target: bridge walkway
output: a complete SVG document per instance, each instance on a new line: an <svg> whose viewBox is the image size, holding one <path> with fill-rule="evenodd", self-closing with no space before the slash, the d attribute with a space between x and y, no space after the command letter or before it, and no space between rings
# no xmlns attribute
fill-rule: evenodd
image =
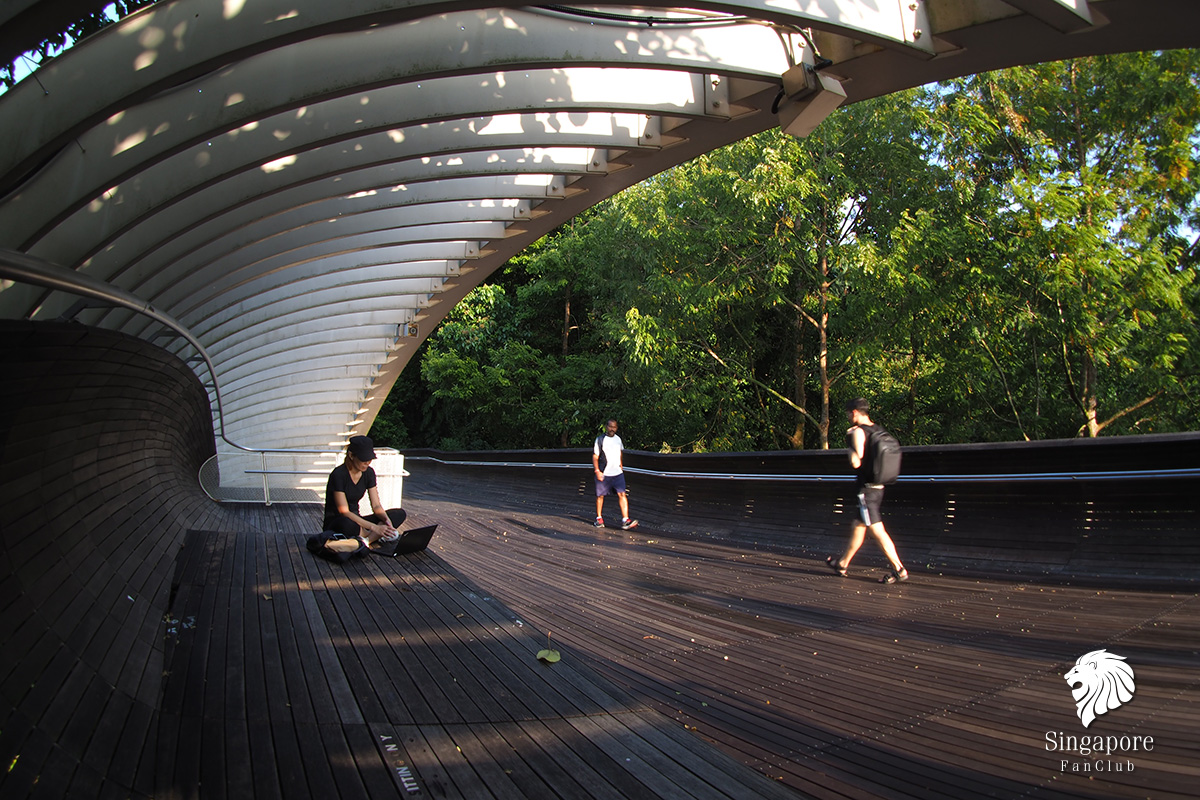
<svg viewBox="0 0 1200 800"><path fill-rule="evenodd" d="M333 566L309 556L292 519L276 535L188 534L173 615L181 624L162 703L176 787L217 782L263 796L386 796L395 791L450 797L923 797L1193 797L1198 765L1200 679L1195 670L1200 600L1195 592L937 574L913 563L911 581L888 588L870 563L839 579L813 553L766 551L656 530L651 517L633 532L592 528L586 503L575 509L511 493L459 497L430 491L407 498L411 524L440 524L426 554ZM1063 675L1081 654L1103 648L1124 657L1137 673L1135 698L1084 728ZM1153 737L1153 749L1102 754L1063 751L1063 736ZM563 659L552 666L535 660L548 639Z"/></svg>

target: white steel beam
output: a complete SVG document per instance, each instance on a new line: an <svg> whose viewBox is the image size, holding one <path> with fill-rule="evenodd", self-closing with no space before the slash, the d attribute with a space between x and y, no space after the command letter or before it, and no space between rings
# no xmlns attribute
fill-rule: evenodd
<svg viewBox="0 0 1200 800"><path fill-rule="evenodd" d="M40 187L57 182L48 179L6 201L7 213L0 217L0 242L21 242L20 247L60 263L75 265L92 253L60 244L80 230L92 241L106 241L143 217L192 195L217 196L233 204L327 176L334 167L340 172L367 169L433 154L413 153L404 147L402 127L431 121L448 110L428 108L414 86L401 86L394 92L415 95L394 102L409 110L406 119L391 115L392 132L371 130L345 142L346 132L335 130L332 138L322 131L287 129L287 154L280 156L280 144L271 133L252 142L245 136L220 135L163 160L149 164L141 172L85 201L56 199L53 192ZM557 105L578 110L642 111L689 116L714 112L703 103L705 76L649 70L602 70L590 69L530 72L519 89L498 94L495 86L480 86L478 79L446 78L433 101L448 105L450 96L470 115L513 112L515 107L537 102L550 109ZM236 188L249 182L259 190L251 194ZM344 115L329 113L331 127ZM443 152L439 161L449 160L452 154ZM477 147L488 147L484 136Z"/></svg>
<svg viewBox="0 0 1200 800"><path fill-rule="evenodd" d="M1028 14L1065 33L1071 33L1086 29L1094 24L1091 9L1087 0L1003 0L1007 4Z"/></svg>
<svg viewBox="0 0 1200 800"><path fill-rule="evenodd" d="M382 245L361 251L336 252L310 260L300 260L286 256L223 274L201 271L155 295L157 304L175 309L190 319L205 318L246 297L277 296L363 282L424 276L445 278L458 272L458 262L473 257L478 250L477 243L448 240L443 241L393 245Z"/></svg>
<svg viewBox="0 0 1200 800"><path fill-rule="evenodd" d="M220 317L201 321L196 327L208 329L199 337L206 347L223 349L239 347L246 340L317 319L355 315L363 308L376 312L375 322L382 325L401 326L413 322L419 310L429 304L427 298L445 290L446 283L437 279L400 279L360 286L345 286L314 293L311 299L302 294L275 299L271 303L246 312L242 321L227 312L224 321L214 324Z"/></svg>
<svg viewBox="0 0 1200 800"><path fill-rule="evenodd" d="M130 107L132 97L145 97L187 81L190 77L253 58L255 54L291 49L337 32L351 41L350 47L369 47L378 28L420 18L437 20L439 9L499 7L494 3L445 2L410 0L385 6L373 0L301 0L265 0L237 5L235 13L195 0L161 2L127 18L99 36L78 44L63 57L39 70L37 83L23 82L12 90L3 110L29 124L0 154L0 178L24 173L49 150L60 147L81 131ZM799 27L816 27L883 44L930 50L927 35L916 36L922 25L923 1L868 3L839 0L757 0L742 2L705 3L703 7ZM449 42L469 43L451 29ZM53 105L40 102L46 93L55 97ZM558 62L576 60L565 53L559 53ZM287 67L303 70L304 63L293 61ZM376 80L389 81L393 77L387 70ZM506 35L506 24L489 33Z"/></svg>
<svg viewBox="0 0 1200 800"><path fill-rule="evenodd" d="M86 323L153 339L183 357L203 345L223 385L229 430L261 446L323 446L369 426L402 367L452 306L523 247L605 197L686 159L778 124L777 114L802 114L805 130L836 104L804 102L795 85L780 98L781 76L816 64L847 103L934 80L1020 63L1087 53L1200 45L1200 10L1163 0L731 0L684 11L662 2L588 18L567 8L537 9L432 0L235 0L164 0L76 45L0 98L0 246L49 259L133 302L113 308L83 307L56 284L0 284L0 316L45 319L69 312ZM190 337L160 339L162 320L142 313L140 302L188 328Z"/></svg>
<svg viewBox="0 0 1200 800"><path fill-rule="evenodd" d="M536 204L548 197L563 197L566 183L561 177L531 174L463 178L458 180L383 187L362 185L336 177L298 187L286 193L270 195L210 217L175 236L164 235L188 223L187 208L172 207L155 216L156 225L143 224L132 229L84 266L90 275L93 262L101 274L122 285L138 286L162 270L171 270L175 264L189 265L188 256L269 237L273 222L280 224L280 234L306 224L339 225L339 221L368 209L408 216L416 208L414 221L428 220L424 208L445 204L459 204L483 210L495 209L501 219L508 208L516 219L529 219ZM375 183L370 173L357 173L367 185ZM128 316L116 316L121 322L128 321ZM450 219L460 215L448 212Z"/></svg>
<svg viewBox="0 0 1200 800"><path fill-rule="evenodd" d="M176 126L155 109L124 112L114 123L101 125L77 137L79 146L63 151L44 169L44 178L8 201L13 214L0 219L0 241L29 250L59 221L86 205L93 218L112 204L129 204L127 182L136 175L138 197L150 198L152 190L143 186L149 174L164 173L177 177L173 193L186 194L190 184L208 184L242 171L278 172L336 157L364 163L402 159L418 153L422 139L437 150L445 148L445 137L424 136L405 128L443 120L456 120L440 129L462 128L454 139L479 137L476 148L488 147L490 137L503 137L503 127L490 126L495 132L469 130L463 115L509 114L531 108L646 110L692 115L715 112L704 104L703 75L639 68L604 69L587 67L551 70L495 71L482 79L477 76L428 77L418 82L392 85L333 98L259 118L239 118L236 128L225 124L196 131L173 147L141 149L169 137ZM169 115L190 118L194 94L176 92L168 97L180 107ZM76 187L70 198L44 187L64 185ZM782 49L776 41L777 65L786 69ZM136 130L114 134L109 128L129 124ZM40 255L65 262L63 254L46 251ZM156 205L165 201L160 192L154 192ZM224 96L228 89L209 93Z"/></svg>
<svg viewBox="0 0 1200 800"><path fill-rule="evenodd" d="M206 347L214 346L251 328L254 324L249 320L261 320L258 324L273 324L292 311L315 307L355 309L355 304L377 298L388 299L394 308L412 308L395 302L397 297L410 297L419 306L425 298L442 290L445 280L433 278L390 278L383 269L370 276L364 276L363 280L337 282L331 286L307 287L303 284L295 285L262 298L253 296L240 304L223 309L216 315L181 319L191 329L200 331L199 337Z"/></svg>

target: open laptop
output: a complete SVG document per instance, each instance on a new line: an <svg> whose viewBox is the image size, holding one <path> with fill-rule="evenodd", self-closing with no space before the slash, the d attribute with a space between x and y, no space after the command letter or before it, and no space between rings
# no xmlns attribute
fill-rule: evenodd
<svg viewBox="0 0 1200 800"><path fill-rule="evenodd" d="M389 542L379 542L377 547L370 551L377 555L394 557L423 550L427 547L438 525L434 524L405 531L397 538Z"/></svg>

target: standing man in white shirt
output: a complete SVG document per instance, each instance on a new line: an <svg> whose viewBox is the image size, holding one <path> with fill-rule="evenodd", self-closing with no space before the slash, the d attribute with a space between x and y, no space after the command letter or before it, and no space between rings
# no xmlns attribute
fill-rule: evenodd
<svg viewBox="0 0 1200 800"><path fill-rule="evenodd" d="M596 514L595 527L604 527L603 510L604 498L611 493L616 493L622 515L621 529L629 530L637 526L638 522L630 518L628 501L622 461L623 445L621 438L617 435L618 425L616 419L609 419L606 424L605 433L596 439L593 449L593 461L596 491Z"/></svg>

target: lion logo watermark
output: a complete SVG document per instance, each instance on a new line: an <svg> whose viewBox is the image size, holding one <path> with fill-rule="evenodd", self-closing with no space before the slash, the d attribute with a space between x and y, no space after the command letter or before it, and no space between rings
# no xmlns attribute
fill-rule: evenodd
<svg viewBox="0 0 1200 800"><path fill-rule="evenodd" d="M1125 662L1125 658L1100 649L1086 654L1078 658L1074 667L1063 675L1070 687L1077 706L1077 714L1084 727L1090 726L1097 716L1118 708L1132 699L1135 688L1133 669Z"/></svg>

